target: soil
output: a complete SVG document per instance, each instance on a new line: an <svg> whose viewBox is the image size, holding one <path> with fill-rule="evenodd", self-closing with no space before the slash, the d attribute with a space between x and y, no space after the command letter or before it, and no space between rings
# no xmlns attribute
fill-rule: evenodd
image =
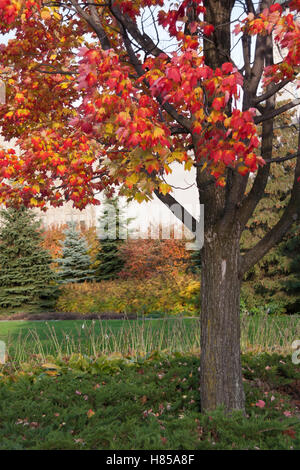
<svg viewBox="0 0 300 470"><path fill-rule="evenodd" d="M39 320L43 321L50 320L90 320L94 319L99 320L122 319L135 319L138 317L135 315L129 315L111 312L98 314L97 313L87 314L73 313L51 312L41 313L19 313L7 315L1 315L0 320L4 321L15 320L37 321Z"/></svg>

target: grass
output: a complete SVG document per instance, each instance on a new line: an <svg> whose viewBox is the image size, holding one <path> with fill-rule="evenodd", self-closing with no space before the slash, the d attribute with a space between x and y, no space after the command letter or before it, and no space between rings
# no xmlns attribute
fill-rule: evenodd
<svg viewBox="0 0 300 470"><path fill-rule="evenodd" d="M300 421L288 390L300 376L300 370L285 357L276 355L243 356L243 366L246 394L246 417L238 412L226 417L221 409L207 414L199 412L198 370L199 358L194 355L153 355L141 361L122 360L116 357L92 360L80 355L73 356L70 360L61 360L47 366L24 367L16 373L7 366L0 377L0 449L20 450L29 449L145 450L258 449L300 449ZM258 380L265 385L257 386Z"/></svg>
<svg viewBox="0 0 300 470"><path fill-rule="evenodd" d="M80 320L39 322L0 322L0 340L6 342L11 361L21 362L36 354L45 358L48 354L57 355L69 355L77 351L88 355L109 354L116 352L134 355L146 354L154 350L186 351L199 350L199 340L198 321L194 319L168 320L156 319L158 320L134 320L84 321Z"/></svg>
<svg viewBox="0 0 300 470"><path fill-rule="evenodd" d="M20 321L0 322L0 340L7 342L9 356L6 364L0 367L0 449L46 449L153 450L250 449L300 449L300 368L291 362L291 342L300 338L299 317L280 317L254 316L242 318L243 373L246 396L246 417L238 412L226 416L221 408L209 414L201 413L199 394L199 370L200 340L199 321L193 318L93 321L74 320L39 322Z"/></svg>
<svg viewBox="0 0 300 470"><path fill-rule="evenodd" d="M172 352L198 353L200 349L200 330L198 318L173 318L171 319L112 320L73 320L40 322L20 321L14 321L0 322L0 339L6 343L10 360L17 363L28 360L31 356L38 355L44 358L48 355L69 355L75 352L80 352L87 355L108 354L118 352L136 357L154 350L163 351L167 349ZM242 317L242 331L241 346L243 352L276 352L286 354L291 353L291 345L294 340L300 338L300 326L299 317L293 316L271 317L265 316Z"/></svg>

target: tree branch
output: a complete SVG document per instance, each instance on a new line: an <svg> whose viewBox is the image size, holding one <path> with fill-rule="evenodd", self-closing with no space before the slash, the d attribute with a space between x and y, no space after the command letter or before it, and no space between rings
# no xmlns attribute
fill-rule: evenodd
<svg viewBox="0 0 300 470"><path fill-rule="evenodd" d="M110 10L114 17L123 25L125 29L147 54L151 54L157 57L158 55L163 54L167 55L164 51L157 47L153 40L146 34L142 34L139 29L135 22L127 15L126 16L122 14L119 7L114 3L110 2Z"/></svg>
<svg viewBox="0 0 300 470"><path fill-rule="evenodd" d="M170 194L161 194L157 188L154 192L157 197L174 215L179 220L185 225L187 229L193 233L197 233L200 228L200 224L181 204Z"/></svg>
<svg viewBox="0 0 300 470"><path fill-rule="evenodd" d="M265 64L265 59L266 37L264 36L258 35L256 42L254 57L254 62L251 71L251 78L248 83L249 90L252 96L256 95L258 86L260 82ZM265 8L269 8L273 0L263 0L259 2L258 11L260 12ZM251 12L255 14L253 4L251 6L250 2L248 6L252 10Z"/></svg>
<svg viewBox="0 0 300 470"><path fill-rule="evenodd" d="M278 163L289 160L296 158L300 155L300 154L298 151L297 153L291 154L286 155L285 157L281 157L272 159L266 160L266 163Z"/></svg>
<svg viewBox="0 0 300 470"><path fill-rule="evenodd" d="M253 105L257 105L257 104L262 102L266 100L270 97L272 96L279 91L286 85L290 82L291 82L291 79L286 78L286 79L276 85L275 85L271 88L265 93L257 97L252 100Z"/></svg>
<svg viewBox="0 0 300 470"><path fill-rule="evenodd" d="M270 111L266 110L266 111L262 116L258 116L254 117L254 120L255 124L256 124L270 120L279 115L290 109L294 108L300 104L300 98L298 98L282 106L281 107Z"/></svg>
<svg viewBox="0 0 300 470"><path fill-rule="evenodd" d="M115 16L120 25L121 31L120 33L122 36L130 61L138 75L140 77L144 75L144 71L142 65L132 47L131 41L128 36L127 26L127 21L124 16L117 11L116 14L114 13L115 7L113 7L112 12ZM182 126L186 133L190 132L191 127L191 123L189 119L179 114L173 106L166 101L165 102L160 95L156 95L156 99L163 109L174 119ZM145 78L143 81L148 88L150 88L148 81Z"/></svg>
<svg viewBox="0 0 300 470"><path fill-rule="evenodd" d="M259 169L250 192L248 196L243 200L237 212L237 216L240 222L242 230L243 230L247 222L251 216L263 194L267 183L270 170L270 164L266 163L266 165ZM267 162L267 161L272 159L274 123L273 118L262 123L262 133L261 154L263 159ZM265 62L267 66L273 64L273 44L271 36L267 36L265 40L266 49L265 52ZM272 114L275 108L275 95L271 94L266 101L266 107L265 105L266 112ZM243 193L245 192L247 180L245 179L245 184Z"/></svg>
<svg viewBox="0 0 300 470"><path fill-rule="evenodd" d="M99 16L97 12L96 7L91 6L91 16L87 14L85 10L81 8L77 0L70 0L71 3L81 17L85 20L98 36L101 46L103 50L107 50L111 48L110 42L101 24Z"/></svg>

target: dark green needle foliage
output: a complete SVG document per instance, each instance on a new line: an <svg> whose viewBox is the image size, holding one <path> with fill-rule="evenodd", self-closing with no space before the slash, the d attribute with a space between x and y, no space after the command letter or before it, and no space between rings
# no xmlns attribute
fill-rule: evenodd
<svg viewBox="0 0 300 470"><path fill-rule="evenodd" d="M100 233L99 246L99 250L96 261L97 261L97 267L95 273L96 279L97 281L106 280L111 280L117 278L124 265L124 260L120 252L120 248L125 239L124 235L130 221L125 219L117 197L108 199L104 202L104 207L102 215L99 220L100 224L99 233Z"/></svg>
<svg viewBox="0 0 300 470"><path fill-rule="evenodd" d="M278 245L274 247L246 274L242 288L242 297L250 311L255 312L258 306L263 306L268 313L300 313L300 228L299 223L295 222L289 231ZM241 248L243 253L260 241L270 228L274 227L282 215L288 203L294 179L295 158L282 162L274 163L271 168L264 194L247 224L241 239ZM276 131L277 139L273 151L274 158L279 158L285 155L294 153L298 145L298 133L289 114L276 120Z"/></svg>
<svg viewBox="0 0 300 470"><path fill-rule="evenodd" d="M18 209L10 208L0 212L1 219L0 236L0 310L16 312L34 312L53 309L55 305L59 292L57 286L56 274L50 268L52 260L50 254L46 250L41 247L42 233L40 226L40 222L32 211L25 208Z"/></svg>
<svg viewBox="0 0 300 470"><path fill-rule="evenodd" d="M282 245L282 253L289 261L288 268L289 276L284 281L284 286L289 296L287 304L288 309L291 313L295 313L300 312L300 230L299 227L297 231L296 228L290 235L286 243Z"/></svg>
<svg viewBox="0 0 300 470"><path fill-rule="evenodd" d="M65 235L65 239L62 243L62 257L56 261L60 264L59 275L60 283L76 283L89 282L94 280L94 274L91 268L91 259L88 253L88 246L86 241L76 229L76 223L70 221L64 233Z"/></svg>

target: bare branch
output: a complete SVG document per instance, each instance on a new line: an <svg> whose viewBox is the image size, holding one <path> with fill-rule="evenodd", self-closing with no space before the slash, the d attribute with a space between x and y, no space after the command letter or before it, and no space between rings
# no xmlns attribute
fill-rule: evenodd
<svg viewBox="0 0 300 470"><path fill-rule="evenodd" d="M255 105L262 102L266 100L273 95L279 91L286 85L291 82L291 79L288 79L288 78L284 80L271 88L265 93L253 99L253 105Z"/></svg>
<svg viewBox="0 0 300 470"><path fill-rule="evenodd" d="M262 116L258 116L254 117L254 120L255 124L256 124L270 120L279 115L290 109L294 108L300 104L300 98L298 98L284 105L279 108L270 111L266 111Z"/></svg>
<svg viewBox="0 0 300 470"><path fill-rule="evenodd" d="M176 217L185 225L187 229L191 231L192 233L196 233L199 228L199 222L179 203L172 195L168 194L165 195L161 193L157 189L153 191L160 201L163 202L174 215Z"/></svg>
<svg viewBox="0 0 300 470"><path fill-rule="evenodd" d="M255 11L254 5L252 1L253 0L246 0L247 9L248 13L253 13L253 14L257 13Z"/></svg>
<svg viewBox="0 0 300 470"><path fill-rule="evenodd" d="M280 157L278 158L266 160L266 163L279 163L281 162L290 160L298 157L300 154L298 151L297 153L293 154L289 154L284 157Z"/></svg>
<svg viewBox="0 0 300 470"><path fill-rule="evenodd" d="M122 14L119 7L115 4L110 3L110 8L111 12L118 21L123 25L125 29L132 37L141 47L145 53L150 54L157 56L161 54L165 54L165 52L158 47L150 37L146 34L142 34L136 24L128 15L126 16Z"/></svg>
<svg viewBox="0 0 300 470"><path fill-rule="evenodd" d="M189 133L189 129L188 131L187 129L180 126L173 126L170 128L171 134L171 135L184 134L185 134Z"/></svg>

